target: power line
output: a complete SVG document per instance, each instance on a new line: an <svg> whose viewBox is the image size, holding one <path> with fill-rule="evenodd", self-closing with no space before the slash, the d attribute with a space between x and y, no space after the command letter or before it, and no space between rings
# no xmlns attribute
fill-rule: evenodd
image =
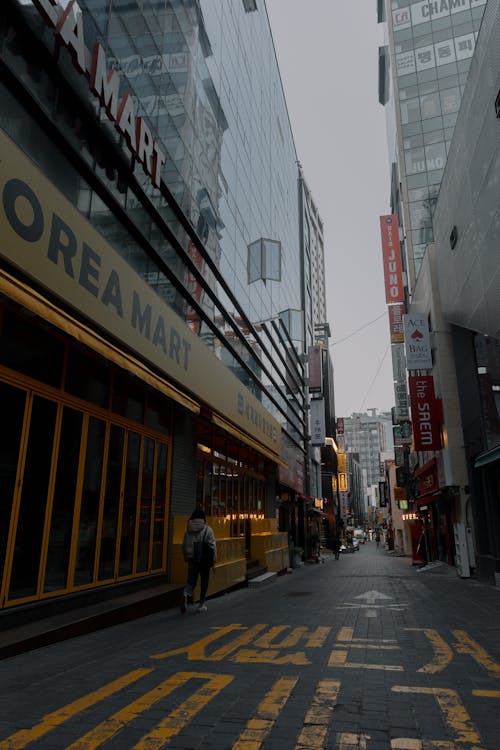
<svg viewBox="0 0 500 750"><path fill-rule="evenodd" d="M376 372L373 378L365 395L359 411L362 412L363 407L370 392L376 379L379 374L387 354L390 346L390 342L386 348Z"/></svg>
<svg viewBox="0 0 500 750"><path fill-rule="evenodd" d="M374 319L369 322L364 324L360 327L345 337L331 343L331 346L335 346L350 339L355 335L368 327L379 320L383 317L387 315L387 311L384 311L383 313Z"/></svg>

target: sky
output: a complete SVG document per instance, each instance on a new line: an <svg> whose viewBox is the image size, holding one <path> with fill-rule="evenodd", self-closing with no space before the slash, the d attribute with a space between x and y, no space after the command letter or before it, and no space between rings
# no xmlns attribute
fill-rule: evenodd
<svg viewBox="0 0 500 750"><path fill-rule="evenodd" d="M374 408L387 412L394 404L388 314L385 299L379 224L379 215L390 213L390 183L384 108L378 103L378 46L383 43L382 30L377 23L376 0L266 0L267 8L298 158L324 225L327 313L332 335L330 349L334 366L335 409L337 417Z"/></svg>

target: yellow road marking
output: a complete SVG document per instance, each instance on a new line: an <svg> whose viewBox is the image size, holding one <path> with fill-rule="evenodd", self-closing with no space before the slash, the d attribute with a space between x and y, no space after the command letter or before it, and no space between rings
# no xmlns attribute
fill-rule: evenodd
<svg viewBox="0 0 500 750"><path fill-rule="evenodd" d="M318 685L310 707L304 719L304 725L299 736L297 744L295 746L295 750L311 750L314 748L324 748L326 739L332 716L336 704L341 682L336 680L321 680Z"/></svg>
<svg viewBox="0 0 500 750"><path fill-rule="evenodd" d="M259 750L265 738L273 726L275 721L285 704L298 680L297 676L288 678L282 678L276 682L260 704L254 717L248 721L245 729L241 734L238 740L232 745L232 750Z"/></svg>
<svg viewBox="0 0 500 750"><path fill-rule="evenodd" d="M239 624L230 624L230 625L216 629L215 632L191 644L158 654L153 655L149 658L158 659L164 659L176 655L186 653L189 660L202 660L206 658L205 651L205 647L209 644L229 633L235 631L247 631L246 627Z"/></svg>
<svg viewBox="0 0 500 750"><path fill-rule="evenodd" d="M457 692L451 689L403 686L394 686L390 689L395 692L413 694L428 694L434 696L443 714L448 725L454 732L456 736L455 741L463 744L480 743L481 739L479 734L475 728L467 711L460 699ZM478 744L469 750L484 750Z"/></svg>
<svg viewBox="0 0 500 750"><path fill-rule="evenodd" d="M473 690L472 693L473 695L481 697L500 698L500 690Z"/></svg>
<svg viewBox="0 0 500 750"><path fill-rule="evenodd" d="M454 645L458 653L469 655L486 670L494 674L498 674L500 671L500 667L484 649L463 630L452 630L453 634L458 641Z"/></svg>
<svg viewBox="0 0 500 750"><path fill-rule="evenodd" d="M452 742L444 741L424 740L405 738L397 738L392 740L391 741L391 750L457 750L456 745Z"/></svg>
<svg viewBox="0 0 500 750"><path fill-rule="evenodd" d="M21 730L0 742L0 750L20 750L30 743L39 739L44 735L72 717L128 686L154 670L152 669L140 669L131 672L84 696L43 717L41 722L29 730Z"/></svg>
<svg viewBox="0 0 500 750"><path fill-rule="evenodd" d="M94 750L107 741L145 711L149 709L180 686L193 678L209 680L208 684L203 687L205 697L210 700L214 693L218 691L234 678L230 677L211 675L213 674L180 672L172 676L99 724L65 749L68 750ZM197 711L196 692L189 700L189 707L184 709L187 723ZM161 734L162 744L149 743L148 749L159 747L172 735ZM152 734L156 733L163 725L163 723L157 726ZM217 689L213 691L213 684L217 679ZM175 713L179 712L183 707L179 707ZM165 721L169 721L171 714Z"/></svg>
<svg viewBox="0 0 500 750"><path fill-rule="evenodd" d="M281 656L279 651L274 649L270 650L240 649L230 660L240 663L270 663L277 665L292 664L296 666L302 666L309 665L311 662L302 651L295 652Z"/></svg>
<svg viewBox="0 0 500 750"><path fill-rule="evenodd" d="M422 632L428 638L432 645L434 650L434 658L429 662L416 671L423 673L436 673L445 669L453 659L453 653L451 649L445 641L441 637L435 629L427 628L405 628L406 631L411 631Z"/></svg>
<svg viewBox="0 0 500 750"><path fill-rule="evenodd" d="M394 639L375 639L355 638L353 637L354 629L349 627L342 627L339 631L336 640L339 642L348 642L352 644L356 643L365 644L373 643L375 647L379 647L379 644L395 644L398 642ZM399 646L393 646L393 648L399 648ZM346 735L350 733L346 733Z"/></svg>
<svg viewBox="0 0 500 750"><path fill-rule="evenodd" d="M361 735L350 733L342 733L337 736L337 742L338 750L366 750L367 746L367 740L371 739L370 735Z"/></svg>
<svg viewBox="0 0 500 750"><path fill-rule="evenodd" d="M304 627L297 627L290 630L292 631L277 644L272 641L284 631L290 629L290 626L277 626L269 628L269 631L257 639L254 644L259 648L290 648L296 646L299 641L303 639L306 641L306 647L310 648L323 646L326 639L331 629L330 627L319 627L308 634L308 628Z"/></svg>
<svg viewBox="0 0 500 750"><path fill-rule="evenodd" d="M208 682L185 701L150 732L142 738L137 744L133 746L132 750L157 750L162 747L175 735L179 733L208 702L235 678L230 675L217 675L189 673L184 673L185 678L208 678Z"/></svg>
<svg viewBox="0 0 500 750"><path fill-rule="evenodd" d="M331 653L329 658L328 665L330 667L338 667L356 669L363 669L389 671L404 671L402 666L396 665L372 664L349 662L347 662L348 650L334 649Z"/></svg>

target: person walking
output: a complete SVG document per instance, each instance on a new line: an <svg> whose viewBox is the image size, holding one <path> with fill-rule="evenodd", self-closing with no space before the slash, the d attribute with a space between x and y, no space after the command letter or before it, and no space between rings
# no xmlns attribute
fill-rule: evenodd
<svg viewBox="0 0 500 750"><path fill-rule="evenodd" d="M184 588L180 608L182 613L186 612L188 602L194 591L199 577L200 581L200 598L197 609L199 613L207 610L205 599L209 581L210 569L214 567L216 560L216 544L214 532L206 522L206 516L202 509L196 508L188 521L182 544L183 556L188 565L187 581Z"/></svg>
<svg viewBox="0 0 500 750"><path fill-rule="evenodd" d="M333 543L333 549L336 560L340 559L339 558L341 543L340 537L337 535L335 535Z"/></svg>
<svg viewBox="0 0 500 750"><path fill-rule="evenodd" d="M377 548L379 548L380 542L381 539L379 530L377 530L376 533L375 539Z"/></svg>

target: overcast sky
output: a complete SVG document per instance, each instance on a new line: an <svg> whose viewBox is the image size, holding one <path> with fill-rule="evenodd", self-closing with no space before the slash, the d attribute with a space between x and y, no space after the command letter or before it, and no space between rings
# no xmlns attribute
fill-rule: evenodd
<svg viewBox="0 0 500 750"><path fill-rule="evenodd" d="M353 412L375 408L388 411L394 403L388 317L384 288L379 223L379 216L388 213L390 189L384 109L378 102L378 46L383 43L382 30L377 24L375 0L306 0L266 0L272 30L298 156L306 179L324 223L327 309L332 335L331 350L335 371L335 400L337 416L348 416ZM351 336L357 330L377 318L376 322Z"/></svg>

